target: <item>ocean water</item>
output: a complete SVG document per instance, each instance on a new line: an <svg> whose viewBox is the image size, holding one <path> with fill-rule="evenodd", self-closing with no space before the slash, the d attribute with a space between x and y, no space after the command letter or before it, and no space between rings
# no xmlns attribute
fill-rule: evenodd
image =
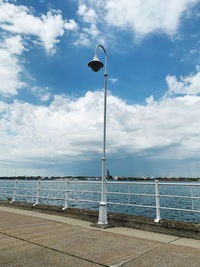
<svg viewBox="0 0 200 267"><path fill-rule="evenodd" d="M117 182L107 183L107 192L113 192L107 194L108 208L108 212L113 212L156 218L156 209L152 207L156 207L155 192L155 186L153 182L146 182L141 181L136 183L134 182ZM162 219L200 223L200 212L194 212L200 209L200 199L191 199L186 197L200 197L200 183L194 182L168 182L167 186L164 182L159 182L159 189L160 195L185 196L185 198L160 197L161 215ZM101 194L101 183L96 181L90 181L84 182L70 180L68 189L69 207L76 208L98 210ZM39 203L44 204L61 206L65 206L66 188L67 184L66 181L50 181L46 182L41 180L40 184L39 197ZM36 203L37 187L38 183L36 180L28 181L18 180L15 201L19 201L32 203ZM13 197L15 181L4 180L0 180L0 199L8 199ZM192 210L191 212L187 211L182 211L163 209L164 207L166 208L187 209ZM129 206L126 204L139 205L143 205L148 207L137 207ZM144 194L140 196L134 195L124 195L120 193ZM120 203L125 205L112 204L114 203ZM85 191L93 191L92 193L84 192Z"/></svg>

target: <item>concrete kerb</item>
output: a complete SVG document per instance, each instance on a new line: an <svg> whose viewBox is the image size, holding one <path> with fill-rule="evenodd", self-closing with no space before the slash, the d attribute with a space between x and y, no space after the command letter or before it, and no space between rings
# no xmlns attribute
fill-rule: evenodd
<svg viewBox="0 0 200 267"><path fill-rule="evenodd" d="M93 227L107 228L116 226L117 227L123 227L132 228L140 230L159 233L178 236L181 237L191 238L195 239L200 240L200 224L183 222L174 221L166 220L162 220L158 223L155 223L153 218L138 216L129 215L114 213L108 213L108 218L109 224L105 227L106 226L101 227L101 225L97 225L98 215L98 211L90 210L86 210L74 208L69 208L62 211L62 207L46 205L39 204L35 206L31 203L19 202L15 202L11 203L6 200L0 200L0 205L15 208L30 210L49 214L63 216L81 220L91 222Z"/></svg>

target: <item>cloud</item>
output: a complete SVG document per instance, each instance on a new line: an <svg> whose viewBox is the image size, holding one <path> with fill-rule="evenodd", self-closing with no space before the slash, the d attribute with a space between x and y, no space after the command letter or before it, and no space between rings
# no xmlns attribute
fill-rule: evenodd
<svg viewBox="0 0 200 267"><path fill-rule="evenodd" d="M21 54L24 48L23 44L22 39L19 35L14 36L9 38L5 38L1 45L0 46L0 82L1 80L0 87L0 93L4 96L16 95L17 94L19 89L23 88L26 85L25 82L21 81L21 74L23 69L22 65L18 56L19 55Z"/></svg>
<svg viewBox="0 0 200 267"><path fill-rule="evenodd" d="M118 80L118 78L109 78L108 80L112 82L112 83L116 83Z"/></svg>
<svg viewBox="0 0 200 267"><path fill-rule="evenodd" d="M192 54L197 54L198 52L198 50L194 49L192 50L190 50L189 53Z"/></svg>
<svg viewBox="0 0 200 267"><path fill-rule="evenodd" d="M182 14L191 6L200 1L196 0L183 0L177 1L171 0L164 2L159 0L147 1L136 0L136 1L127 0L123 1L117 0L118 1L109 0L106 5L107 13L107 20L111 25L123 28L131 28L135 32L137 36L142 37L148 34L159 31L171 35L175 34L179 26L179 24Z"/></svg>
<svg viewBox="0 0 200 267"><path fill-rule="evenodd" d="M22 37L20 35L16 35L5 39L5 43L4 48L10 50L8 51L12 54L16 54L19 55L23 52L24 48Z"/></svg>
<svg viewBox="0 0 200 267"><path fill-rule="evenodd" d="M80 3L78 10L78 12L77 12L79 16L81 16L84 22L92 24L92 23L95 24L98 18L98 17L94 9L92 8L90 8L85 4Z"/></svg>
<svg viewBox="0 0 200 267"><path fill-rule="evenodd" d="M193 75L192 73L191 75L184 77L180 76L180 81L178 81L176 76L174 75L169 75L166 77L166 81L168 85L169 89L168 93L171 94L189 94L187 95L199 94L200 92L200 75L199 68L197 65L197 73Z"/></svg>
<svg viewBox="0 0 200 267"><path fill-rule="evenodd" d="M84 28L84 32L88 33L92 38L93 39L95 39L99 34L100 33L99 30L98 30L96 25L94 24L90 24L92 25L88 28Z"/></svg>
<svg viewBox="0 0 200 267"><path fill-rule="evenodd" d="M79 27L77 23L72 19L68 19L70 20L67 22L65 22L64 27L66 30L74 31L75 29L75 31L79 29Z"/></svg>
<svg viewBox="0 0 200 267"><path fill-rule="evenodd" d="M98 23L102 23L103 21L101 18L98 8L98 4L97 2L93 3L89 1L81 0L79 0L79 5L77 13L82 23L82 27L80 30L80 36L76 42L75 41L75 45L79 45L88 46L91 44L91 40L95 40L98 42L104 43L104 39L101 32L98 27Z"/></svg>
<svg viewBox="0 0 200 267"><path fill-rule="evenodd" d="M65 21L62 16L60 11L48 11L46 15L42 14L41 17L35 16L32 14L33 12L31 8L26 7L22 5L17 5L11 4L6 1L0 1L0 28L8 32L26 35L34 36L38 38L44 46L47 52L53 53L55 44L59 42L59 37L63 36L65 30L71 30L69 31L77 30L78 26L74 20Z"/></svg>
<svg viewBox="0 0 200 267"><path fill-rule="evenodd" d="M109 24L122 28L129 28L133 30L139 37L142 37L153 32L160 31L165 33L169 35L173 35L178 29L181 16L188 8L199 1L197 0L179 0L181 1L168 0L167 2L158 0L147 1L135 0L136 1L126 0L122 1L118 0L108 0L106 6L107 14L106 19Z"/></svg>
<svg viewBox="0 0 200 267"><path fill-rule="evenodd" d="M90 39L88 35L89 34L84 33L80 33L78 40L74 42L74 45L77 46L81 45L82 46L89 46L91 44Z"/></svg>
<svg viewBox="0 0 200 267"><path fill-rule="evenodd" d="M51 162L62 164L68 159L71 161L86 160L91 160L98 156L102 153L103 107L103 92L99 91L93 92L88 91L83 97L73 99L64 95L56 95L49 106L35 106L24 102L14 101L11 105L0 101L0 162L6 162L12 165L16 161L20 166L29 162L34 167L35 164L47 164ZM129 105L121 99L109 93L108 98L107 149L110 158L111 154L115 159L125 156L141 156L145 158L174 159L178 159L182 160L192 158L200 159L200 123L197 119L200 115L200 97L196 95L171 98L167 97L155 102L153 96L147 99L147 105Z"/></svg>
<svg viewBox="0 0 200 267"><path fill-rule="evenodd" d="M89 0L80 0L79 5L78 14L84 23L95 25L99 32L97 38L102 38L103 34L110 38L111 36L111 26L123 30L132 31L137 39L141 39L150 34L155 33L164 33L171 36L175 35L177 33L180 23L181 17L182 19L185 12L189 16L193 14L188 12L192 7L200 1L198 0L182 0L178 1L170 0L166 1L154 0L149 1L135 0L115 0L101 1L97 0L93 1Z"/></svg>
<svg viewBox="0 0 200 267"><path fill-rule="evenodd" d="M0 28L1 32L0 57L0 94L5 97L9 97L15 95L17 95L19 90L28 85L23 80L22 73L25 72L23 65L25 62L25 58L23 58L23 54L24 50L27 50L27 43L26 41L28 38L29 44L38 43L43 45L46 51L52 55L55 51L55 44L59 42L59 38L63 35L65 31L78 31L78 24L72 19L63 19L61 12L59 10L55 11L55 10L48 11L46 15L36 16L34 14L34 9L21 5L12 4L7 1L0 0ZM41 101L47 101L49 97L49 93L43 94L40 92L40 96Z"/></svg>
<svg viewBox="0 0 200 267"><path fill-rule="evenodd" d="M48 91L48 87L45 87L43 88L35 86L36 87L34 87L31 89L32 93L36 96L42 101L48 101L50 99L51 95Z"/></svg>

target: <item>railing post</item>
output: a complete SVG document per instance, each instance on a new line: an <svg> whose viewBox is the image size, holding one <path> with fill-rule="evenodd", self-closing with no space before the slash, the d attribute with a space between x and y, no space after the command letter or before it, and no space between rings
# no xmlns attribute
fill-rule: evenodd
<svg viewBox="0 0 200 267"><path fill-rule="evenodd" d="M128 184L128 195L129 193L128 198L128 202L130 205L130 184Z"/></svg>
<svg viewBox="0 0 200 267"><path fill-rule="evenodd" d="M69 189L69 179L67 179L66 182L66 187L65 202L65 206L61 209L63 210L67 209L69 206L69 199L68 201L69 197L68 195Z"/></svg>
<svg viewBox="0 0 200 267"><path fill-rule="evenodd" d="M192 187L190 187L191 194L192 200L192 210L194 210L194 205L193 192Z"/></svg>
<svg viewBox="0 0 200 267"><path fill-rule="evenodd" d="M40 183L40 178L37 183L37 187L36 198L36 202L32 205L35 206L39 204L39 197Z"/></svg>
<svg viewBox="0 0 200 267"><path fill-rule="evenodd" d="M10 202L11 203L15 201L16 192L17 188L17 180L15 180L14 189L12 199Z"/></svg>
<svg viewBox="0 0 200 267"><path fill-rule="evenodd" d="M155 189L156 205L156 219L153 221L157 223L161 220L160 213L160 201L159 186L159 181L157 180L155 180Z"/></svg>

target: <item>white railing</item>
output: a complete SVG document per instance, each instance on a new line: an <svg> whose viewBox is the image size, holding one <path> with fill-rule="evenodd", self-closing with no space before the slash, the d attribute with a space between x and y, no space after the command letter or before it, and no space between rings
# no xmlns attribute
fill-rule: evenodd
<svg viewBox="0 0 200 267"><path fill-rule="evenodd" d="M118 186L118 191L106 191L107 197L111 197L111 201L106 202L108 205L112 205L132 207L140 208L155 209L156 211L156 215L155 222L159 222L161 219L160 211L165 210L178 211L196 213L200 213L200 203L196 210L194 206L194 200L200 200L200 183L161 182L156 180L149 182L121 182L107 181L106 184L108 186L112 185L112 189L116 189ZM86 202L99 204L101 191L100 190L101 182L92 180L86 181L72 180L66 179L68 180L62 180L48 181L42 180L32 181L21 181L23 180L8 181L0 180L0 195L5 197L10 196L9 200L11 203L16 201L16 199L24 198L28 200L32 199L32 202L34 206L41 204L41 200L58 200L62 201L64 210L70 207L70 202ZM191 208L167 207L161 206L161 199L191 199ZM177 186L181 188L185 187L190 188L190 195L183 195L161 194L160 189L164 186L170 187ZM134 186L145 186L143 185L153 187L153 192L149 193L140 193L130 192L130 188L134 188ZM154 199L154 205L149 205L138 203L133 203L133 197L144 197L142 198L150 197ZM72 193L79 194L95 194L99 195L99 200L91 199L74 198ZM116 202L112 200L112 196L119 198L124 196L128 196L128 203L120 202ZM80 188L81 186L91 184L98 190L84 190ZM61 188L49 187L50 182L53 186L55 183L61 185ZM119 191L125 184L127 187L127 192L123 192ZM194 197L192 188L198 189L196 194ZM73 189L74 184L77 188ZM45 192L49 195L44 195ZM4 193L9 191L11 193ZM32 186L27 186L32 184ZM46 185L46 188L43 186Z"/></svg>

